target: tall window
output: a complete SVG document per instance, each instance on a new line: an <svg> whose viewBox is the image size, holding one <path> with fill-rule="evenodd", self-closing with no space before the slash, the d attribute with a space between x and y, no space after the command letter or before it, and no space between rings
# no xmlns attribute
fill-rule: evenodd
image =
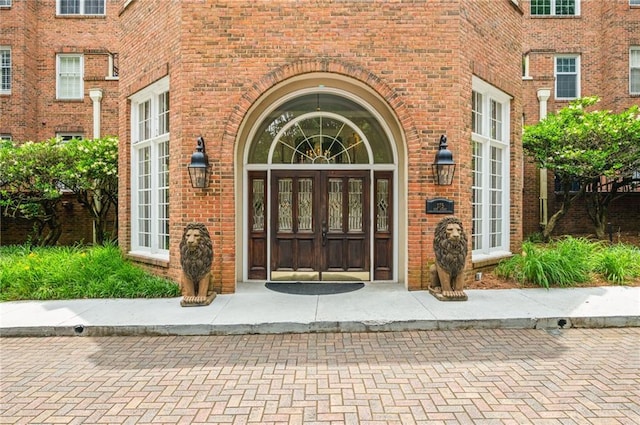
<svg viewBox="0 0 640 425"><path fill-rule="evenodd" d="M8 47L0 46L0 94L11 94L11 84L12 80L11 75L11 49Z"/></svg>
<svg viewBox="0 0 640 425"><path fill-rule="evenodd" d="M57 0L57 15L105 15L105 0Z"/></svg>
<svg viewBox="0 0 640 425"><path fill-rule="evenodd" d="M10 0L0 0L0 7L11 7L12 1Z"/></svg>
<svg viewBox="0 0 640 425"><path fill-rule="evenodd" d="M84 80L83 60L83 56L78 54L57 54L57 99L83 99L84 93L83 78Z"/></svg>
<svg viewBox="0 0 640 425"><path fill-rule="evenodd" d="M580 0L531 0L531 15L536 16L574 16L579 15Z"/></svg>
<svg viewBox="0 0 640 425"><path fill-rule="evenodd" d="M472 254L475 261L484 257L506 255L509 251L509 160L510 156L509 147L510 97L503 92L474 76L473 81L472 106Z"/></svg>
<svg viewBox="0 0 640 425"><path fill-rule="evenodd" d="M165 78L131 97L132 105L131 133L132 147L131 179L132 233L131 250L136 253L162 259L168 259L169 255L169 113L169 79Z"/></svg>
<svg viewBox="0 0 640 425"><path fill-rule="evenodd" d="M630 93L635 95L640 94L640 46L635 46L630 48L629 61L630 66L629 75L629 81Z"/></svg>
<svg viewBox="0 0 640 425"><path fill-rule="evenodd" d="M567 55L565 56L557 56L555 59L555 99L574 99L580 96L580 58L576 55Z"/></svg>

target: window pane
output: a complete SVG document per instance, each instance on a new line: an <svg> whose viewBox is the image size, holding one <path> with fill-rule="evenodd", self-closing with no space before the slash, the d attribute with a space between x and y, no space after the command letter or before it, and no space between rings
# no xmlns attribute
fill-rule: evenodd
<svg viewBox="0 0 640 425"><path fill-rule="evenodd" d="M104 8L105 0L84 0L85 4L84 5L84 14L95 14L100 15L105 13Z"/></svg>
<svg viewBox="0 0 640 425"><path fill-rule="evenodd" d="M151 102L147 101L138 105L138 141L146 140L151 137L151 132L150 128L151 122Z"/></svg>
<svg viewBox="0 0 640 425"><path fill-rule="evenodd" d="M7 92L11 90L11 53L10 49L2 48L0 51L0 91L4 91Z"/></svg>
<svg viewBox="0 0 640 425"><path fill-rule="evenodd" d="M137 192L138 210L138 245L145 247L150 247L151 216L150 169L150 148L146 147L138 151L138 188Z"/></svg>
<svg viewBox="0 0 640 425"><path fill-rule="evenodd" d="M575 15L575 0L556 0L555 13L557 15Z"/></svg>
<svg viewBox="0 0 640 425"><path fill-rule="evenodd" d="M630 94L640 94L640 48L635 48L635 47L630 50L630 56L629 60L630 64L630 72L629 76L630 80Z"/></svg>
<svg viewBox="0 0 640 425"><path fill-rule="evenodd" d="M168 243L169 239L169 141L158 144L158 194L158 249L169 249Z"/></svg>
<svg viewBox="0 0 640 425"><path fill-rule="evenodd" d="M576 73L576 62L575 58L556 58L556 71L559 73Z"/></svg>
<svg viewBox="0 0 640 425"><path fill-rule="evenodd" d="M631 70L630 79L630 90L632 94L636 94L640 93L640 68L635 69Z"/></svg>
<svg viewBox="0 0 640 425"><path fill-rule="evenodd" d="M502 129L503 125L502 120L502 104L499 103L492 100L491 103L491 138L495 140L502 140Z"/></svg>
<svg viewBox="0 0 640 425"><path fill-rule="evenodd" d="M60 14L80 14L80 0L59 0L60 2Z"/></svg>
<svg viewBox="0 0 640 425"><path fill-rule="evenodd" d="M577 61L576 57L558 57L556 60L556 98L576 98L578 95L578 84Z"/></svg>
<svg viewBox="0 0 640 425"><path fill-rule="evenodd" d="M551 15L551 0L531 0L531 15Z"/></svg>
<svg viewBox="0 0 640 425"><path fill-rule="evenodd" d="M80 99L83 97L82 74L82 64L80 56L58 56L58 99Z"/></svg>
<svg viewBox="0 0 640 425"><path fill-rule="evenodd" d="M474 91L472 94L472 131L479 134L482 134L482 94Z"/></svg>
<svg viewBox="0 0 640 425"><path fill-rule="evenodd" d="M577 94L576 91L576 75L557 75L557 83L556 98L575 98Z"/></svg>
<svg viewBox="0 0 640 425"><path fill-rule="evenodd" d="M482 182L482 177L483 173L482 168L483 161L482 154L482 144L475 142L473 143L472 166L473 179L472 194L472 236L473 250L482 249L482 199L483 195Z"/></svg>
<svg viewBox="0 0 640 425"><path fill-rule="evenodd" d="M502 171L503 167L502 161L503 153L502 149L495 147L491 147L491 155L490 166L491 170L490 187L490 247L494 248L502 245L502 229L503 185L503 175Z"/></svg>
<svg viewBox="0 0 640 425"><path fill-rule="evenodd" d="M159 96L159 124L158 122L159 128L159 134L164 134L169 132L169 93L165 92Z"/></svg>

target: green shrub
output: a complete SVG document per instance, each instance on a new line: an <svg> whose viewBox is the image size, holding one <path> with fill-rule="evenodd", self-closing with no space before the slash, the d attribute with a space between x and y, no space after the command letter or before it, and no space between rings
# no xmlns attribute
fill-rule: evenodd
<svg viewBox="0 0 640 425"><path fill-rule="evenodd" d="M591 274L594 270L594 265L602 252L607 252L610 248L606 247L600 242L592 242L583 238L567 237L547 245L528 242L523 243L522 254L514 256L499 263L495 270L496 275L510 279L515 279L521 283L529 282L547 288L551 286L558 286L565 287L589 281Z"/></svg>
<svg viewBox="0 0 640 425"><path fill-rule="evenodd" d="M47 248L33 248L25 246L0 247L0 301L16 300L39 300L93 298L138 298L171 297L181 295L178 286L172 281L151 275L127 261L116 246L109 245L89 248L79 246Z"/></svg>
<svg viewBox="0 0 640 425"><path fill-rule="evenodd" d="M620 284L629 279L640 277L640 249L636 246L620 244L622 245L615 245L607 249L604 249L598 252L594 259L594 270L602 275L609 281Z"/></svg>

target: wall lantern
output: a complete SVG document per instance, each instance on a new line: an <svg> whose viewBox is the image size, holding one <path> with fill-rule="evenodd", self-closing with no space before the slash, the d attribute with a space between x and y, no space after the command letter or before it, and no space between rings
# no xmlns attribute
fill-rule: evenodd
<svg viewBox="0 0 640 425"><path fill-rule="evenodd" d="M447 137L443 134L440 138L439 147L435 157L435 161L432 165L432 169L437 185L452 185L455 168L455 164L452 153L447 147Z"/></svg>
<svg viewBox="0 0 640 425"><path fill-rule="evenodd" d="M210 172L208 158L205 151L204 139L198 136L196 150L192 155L190 164L188 165L188 169L191 182L193 188L206 188L208 184Z"/></svg>

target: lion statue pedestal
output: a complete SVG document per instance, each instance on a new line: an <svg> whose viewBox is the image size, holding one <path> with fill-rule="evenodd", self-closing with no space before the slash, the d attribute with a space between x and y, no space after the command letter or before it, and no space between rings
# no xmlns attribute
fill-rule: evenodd
<svg viewBox="0 0 640 425"><path fill-rule="evenodd" d="M201 223L190 223L185 228L180 244L181 264L183 272L181 284L183 296L180 304L184 307L193 306L205 306L210 304L216 296L211 280L211 267L213 255L212 243L207 229L205 225Z"/></svg>
<svg viewBox="0 0 640 425"><path fill-rule="evenodd" d="M435 264L431 266L430 270L431 280L429 288L429 292L440 301L466 301L468 298L463 290L464 286L464 270L467 252L467 237L464 231L461 220L456 217L448 217L441 220L436 227L434 239L434 250L436 259Z"/></svg>

